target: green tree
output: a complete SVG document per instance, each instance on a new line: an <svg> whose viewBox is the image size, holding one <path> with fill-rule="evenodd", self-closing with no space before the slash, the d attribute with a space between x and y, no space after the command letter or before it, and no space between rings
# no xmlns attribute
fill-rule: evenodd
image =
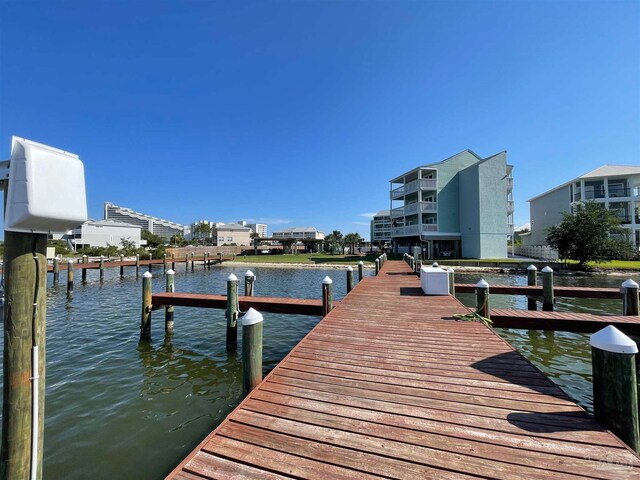
<svg viewBox="0 0 640 480"><path fill-rule="evenodd" d="M165 241L164 239L152 233L147 230L141 230L141 238L147 241L147 246L150 248L156 248L160 246L164 245Z"/></svg>
<svg viewBox="0 0 640 480"><path fill-rule="evenodd" d="M50 247L54 247L55 249L56 254L67 255L72 252L71 251L67 242L68 241L62 240L48 240L47 242L47 246Z"/></svg>
<svg viewBox="0 0 640 480"><path fill-rule="evenodd" d="M343 253L343 246L344 242L343 235L340 231L334 230L332 233L326 236L324 244L325 246L325 251L330 251L332 255L335 254L335 250L340 251L340 253Z"/></svg>
<svg viewBox="0 0 640 480"><path fill-rule="evenodd" d="M547 243L557 250L561 259L570 259L578 261L578 269L584 269L587 262L601 262L616 259L622 259L629 258L632 253L632 248L626 236L628 231L620 226L620 221L615 212L608 210L601 204L593 202L588 202L584 204L577 204L573 213L564 213L561 223L547 229Z"/></svg>
<svg viewBox="0 0 640 480"><path fill-rule="evenodd" d="M360 242L362 241L362 237L357 233L350 233L344 236L344 243L350 248L350 252L352 255L355 254L355 249Z"/></svg>
<svg viewBox="0 0 640 480"><path fill-rule="evenodd" d="M126 256L130 256L135 254L137 250L137 248L135 242L128 237L124 238L122 238L120 242L121 248L121 253Z"/></svg>
<svg viewBox="0 0 640 480"><path fill-rule="evenodd" d="M170 244L176 246L176 247L180 247L185 246L186 242L184 238L181 234L177 233L178 234L173 235L170 240Z"/></svg>

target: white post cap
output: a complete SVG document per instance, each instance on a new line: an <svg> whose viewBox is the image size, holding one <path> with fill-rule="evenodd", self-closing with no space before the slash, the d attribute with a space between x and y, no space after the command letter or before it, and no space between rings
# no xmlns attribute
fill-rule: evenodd
<svg viewBox="0 0 640 480"><path fill-rule="evenodd" d="M483 279L481 279L476 285L477 288L488 288L489 286L488 282L487 282Z"/></svg>
<svg viewBox="0 0 640 480"><path fill-rule="evenodd" d="M104 259L104 256L102 255L100 255L100 259Z"/></svg>
<svg viewBox="0 0 640 480"><path fill-rule="evenodd" d="M622 288L633 288L638 289L639 287L638 283L631 279L627 279L626 281L622 283Z"/></svg>
<svg viewBox="0 0 640 480"><path fill-rule="evenodd" d="M174 275L175 273L176 272L172 269L168 269L170 270L167 270L166 275Z"/></svg>
<svg viewBox="0 0 640 480"><path fill-rule="evenodd" d="M552 273L553 271L553 269L548 266L545 266L541 271L544 273Z"/></svg>
<svg viewBox="0 0 640 480"><path fill-rule="evenodd" d="M236 276L232 273L227 277L227 281L236 281L238 280Z"/></svg>
<svg viewBox="0 0 640 480"><path fill-rule="evenodd" d="M638 353L638 347L634 341L619 330L613 326L610 325L590 336L590 345L595 348L606 351L616 353L622 353L633 354Z"/></svg>
<svg viewBox="0 0 640 480"><path fill-rule="evenodd" d="M247 326L263 322L263 315L253 308L249 308L249 309L242 318L242 325Z"/></svg>
<svg viewBox="0 0 640 480"><path fill-rule="evenodd" d="M537 267L534 265L532 264L527 267L528 272L529 271L537 271Z"/></svg>
<svg viewBox="0 0 640 480"><path fill-rule="evenodd" d="M433 262L432 265L433 268L435 268L439 267L439 264L437 262Z"/></svg>
<svg viewBox="0 0 640 480"><path fill-rule="evenodd" d="M245 273L245 277L252 277L256 276L254 274L251 270L247 270Z"/></svg>
<svg viewBox="0 0 640 480"><path fill-rule="evenodd" d="M359 261L358 264L359 265L364 265L363 261Z"/></svg>
<svg viewBox="0 0 640 480"><path fill-rule="evenodd" d="M353 268L350 266L348 266L346 270L349 272L353 272Z"/></svg>
<svg viewBox="0 0 640 480"><path fill-rule="evenodd" d="M148 272L146 272L142 275L144 279L145 278L152 278L152 273L151 273L147 271Z"/></svg>
<svg viewBox="0 0 640 480"><path fill-rule="evenodd" d="M75 262L71 259L68 259L68 264L72 264Z"/></svg>
<svg viewBox="0 0 640 480"><path fill-rule="evenodd" d="M322 281L322 284L328 285L333 283L330 277L326 276Z"/></svg>

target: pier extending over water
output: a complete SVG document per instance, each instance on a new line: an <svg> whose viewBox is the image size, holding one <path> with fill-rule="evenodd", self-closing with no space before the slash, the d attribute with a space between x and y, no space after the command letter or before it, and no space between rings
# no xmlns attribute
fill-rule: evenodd
<svg viewBox="0 0 640 480"><path fill-rule="evenodd" d="M452 315L470 312L452 296L424 297L417 279L404 262L387 261L377 277L366 278L310 332L244 400L167 478L423 478L446 479L471 478L578 478L616 479L639 478L640 460L624 443L603 428L506 342L481 323L455 320Z"/></svg>

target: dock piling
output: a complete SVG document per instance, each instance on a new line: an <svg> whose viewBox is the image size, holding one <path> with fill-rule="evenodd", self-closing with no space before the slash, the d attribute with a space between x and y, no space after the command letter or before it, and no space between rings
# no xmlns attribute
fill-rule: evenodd
<svg viewBox="0 0 640 480"><path fill-rule="evenodd" d="M447 270L448 274L449 286L449 294L455 297L455 273L453 268L449 267Z"/></svg>
<svg viewBox="0 0 640 480"><path fill-rule="evenodd" d="M149 262L149 267L148 271L151 272L152 272L152 266L153 266L151 262L152 258L153 260L152 254L153 253L149 252L149 258L150 264Z"/></svg>
<svg viewBox="0 0 640 480"><path fill-rule="evenodd" d="M322 289L323 311L323 318L333 309L333 288L332 281L330 277L326 276L322 282Z"/></svg>
<svg viewBox="0 0 640 480"><path fill-rule="evenodd" d="M165 252L163 255L163 273L167 274L166 273L167 271L167 255Z"/></svg>
<svg viewBox="0 0 640 480"><path fill-rule="evenodd" d="M350 266L348 266L346 271L347 279L347 284L346 289L347 287L347 293L351 292L354 286L354 277L353 268Z"/></svg>
<svg viewBox="0 0 640 480"><path fill-rule="evenodd" d="M628 316L639 316L639 286L636 282L631 279L629 279L622 283L621 290L623 301L623 315Z"/></svg>
<svg viewBox="0 0 640 480"><path fill-rule="evenodd" d="M361 282L363 278L364 275L363 274L364 265L363 261L359 261L358 264L358 281Z"/></svg>
<svg viewBox="0 0 640 480"><path fill-rule="evenodd" d="M489 293L489 285L483 278L476 284L476 312L483 317L490 318Z"/></svg>
<svg viewBox="0 0 640 480"><path fill-rule="evenodd" d="M380 262L379 258L376 258L375 263L375 275L377 276L380 270Z"/></svg>
<svg viewBox="0 0 640 480"><path fill-rule="evenodd" d="M191 258L191 270L193 273L194 269L194 261L195 263L194 256L194 252L191 252L190 256Z"/></svg>
<svg viewBox="0 0 640 480"><path fill-rule="evenodd" d="M105 273L104 266L104 256L102 255L101 254L99 263L100 277L100 278L101 283L104 279L104 271Z"/></svg>
<svg viewBox="0 0 640 480"><path fill-rule="evenodd" d="M263 340L263 315L251 307L245 314L242 319L242 340L243 338L242 353L243 387L245 395L251 392L254 388L258 386L262 380L262 362Z"/></svg>
<svg viewBox="0 0 640 480"><path fill-rule="evenodd" d="M139 275L140 263L140 255L138 254L136 254L136 258L135 259L136 263L135 268L136 266L135 274L136 272L136 279Z"/></svg>
<svg viewBox="0 0 640 480"><path fill-rule="evenodd" d="M56 255L53 259L53 284L56 285L59 283L59 259Z"/></svg>
<svg viewBox="0 0 640 480"><path fill-rule="evenodd" d="M253 296L253 289L254 285L255 277L254 273L250 270L246 270L248 271L245 274L245 296Z"/></svg>
<svg viewBox="0 0 640 480"><path fill-rule="evenodd" d="M165 313L165 333L172 334L174 330L174 305L166 306ZM171 293L175 293L175 273L173 269L169 269L166 273L166 292Z"/></svg>
<svg viewBox="0 0 640 480"><path fill-rule="evenodd" d="M537 286L537 269L535 265L531 264L527 269L527 286ZM533 311L537 311L537 303L536 298L528 297L528 310Z"/></svg>
<svg viewBox="0 0 640 480"><path fill-rule="evenodd" d="M153 275L149 272L145 272L142 276L143 277L142 294L142 307L140 331L140 339L149 339L151 336L151 318L152 304L151 300L152 296L152 279Z"/></svg>
<svg viewBox="0 0 640 480"><path fill-rule="evenodd" d="M543 311L554 311L554 295L553 274L553 270L549 266L545 266L542 270L543 292Z"/></svg>
<svg viewBox="0 0 640 480"><path fill-rule="evenodd" d="M72 259L69 259L67 263L67 295L68 299L71 299L73 295L74 283L74 272L73 263L74 263Z"/></svg>
<svg viewBox="0 0 640 480"><path fill-rule="evenodd" d="M640 447L640 437L638 421L638 400L635 355L638 351L636 343L630 338L611 325L591 336L593 379L594 417L603 427L609 429L638 454Z"/></svg>
<svg viewBox="0 0 640 480"><path fill-rule="evenodd" d="M82 281L83 283L87 281L87 271L86 264L88 263L88 259L87 255L83 255L82 258L83 267L82 270Z"/></svg>
<svg viewBox="0 0 640 480"><path fill-rule="evenodd" d="M227 305L226 312L227 324L226 347L227 350L237 350L237 332L238 308L238 279L232 272L227 279Z"/></svg>
<svg viewBox="0 0 640 480"><path fill-rule="evenodd" d="M175 253L173 253L171 254L172 264L171 269L175 271Z"/></svg>

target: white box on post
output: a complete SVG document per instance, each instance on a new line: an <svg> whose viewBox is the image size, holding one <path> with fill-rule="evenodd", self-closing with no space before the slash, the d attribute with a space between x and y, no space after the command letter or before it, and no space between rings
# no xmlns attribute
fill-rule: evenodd
<svg viewBox="0 0 640 480"><path fill-rule="evenodd" d="M19 232L40 233L65 232L83 223L87 218L86 194L83 163L78 156L65 151L14 136L12 140L12 148L8 171L8 190L5 217L5 230Z"/></svg>
<svg viewBox="0 0 640 480"><path fill-rule="evenodd" d="M449 272L439 267L423 266L420 273L421 288L426 295L449 295Z"/></svg>

